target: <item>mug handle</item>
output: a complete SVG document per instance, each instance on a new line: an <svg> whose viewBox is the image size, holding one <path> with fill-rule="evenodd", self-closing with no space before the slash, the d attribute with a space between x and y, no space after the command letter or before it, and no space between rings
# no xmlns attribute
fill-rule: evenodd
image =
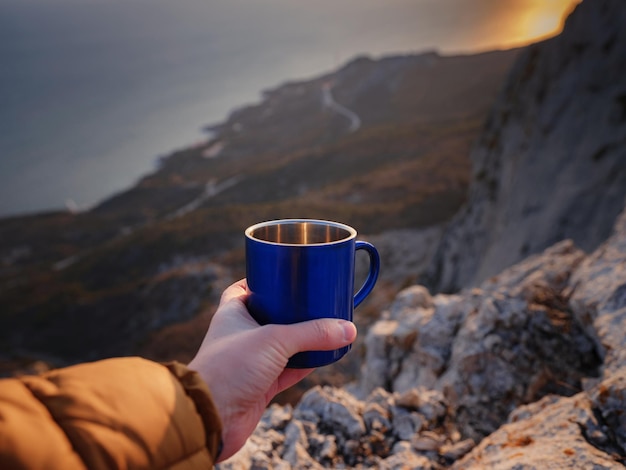
<svg viewBox="0 0 626 470"><path fill-rule="evenodd" d="M380 267L380 257L376 248L370 243L362 241L355 241L355 251L361 249L366 250L369 256L370 266L368 276L363 285L355 295L354 298L354 307L356 308L367 296L373 288L378 278Z"/></svg>

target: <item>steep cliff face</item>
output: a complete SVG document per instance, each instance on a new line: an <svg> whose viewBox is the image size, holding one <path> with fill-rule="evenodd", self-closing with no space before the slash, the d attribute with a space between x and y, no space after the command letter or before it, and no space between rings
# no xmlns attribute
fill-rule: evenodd
<svg viewBox="0 0 626 470"><path fill-rule="evenodd" d="M621 0L584 0L569 17L561 35L528 48L520 55L486 123L484 132L472 150L473 174L468 202L448 227L429 270L428 283L436 291L451 292L465 286L475 285L504 268L565 238L570 238L585 251L593 250L607 237L626 196L626 21L626 7Z"/></svg>

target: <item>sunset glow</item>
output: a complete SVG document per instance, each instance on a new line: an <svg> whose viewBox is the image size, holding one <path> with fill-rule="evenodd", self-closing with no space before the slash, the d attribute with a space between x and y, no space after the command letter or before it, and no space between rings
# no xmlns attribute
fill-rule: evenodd
<svg viewBox="0 0 626 470"><path fill-rule="evenodd" d="M471 41L473 45L473 50L487 50L495 47L502 48L522 46L556 35L561 31L566 17L581 0L510 0L504 1L482 0L471 3L475 16L481 15L482 20L475 23L471 34ZM462 1L458 6L469 12L470 1Z"/></svg>
<svg viewBox="0 0 626 470"><path fill-rule="evenodd" d="M562 30L565 15L570 12L579 1L575 0L535 0L529 7L526 15L521 22L523 26L524 34L528 40L532 41L557 34Z"/></svg>

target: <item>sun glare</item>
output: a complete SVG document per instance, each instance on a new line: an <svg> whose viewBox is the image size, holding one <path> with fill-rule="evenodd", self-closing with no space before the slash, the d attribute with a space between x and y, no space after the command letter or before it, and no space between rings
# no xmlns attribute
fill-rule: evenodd
<svg viewBox="0 0 626 470"><path fill-rule="evenodd" d="M484 21L478 22L469 35L471 46L465 48L472 50L490 50L494 48L500 48L519 47L540 41L560 33L562 29L566 18L581 0L449 0L450 2L457 1L459 5L468 8L473 4L475 12L483 17Z"/></svg>
<svg viewBox="0 0 626 470"><path fill-rule="evenodd" d="M533 41L557 34L562 30L564 20L566 15L573 9L576 4L580 3L580 0L535 0L528 10L526 16L522 19L524 32L528 41Z"/></svg>

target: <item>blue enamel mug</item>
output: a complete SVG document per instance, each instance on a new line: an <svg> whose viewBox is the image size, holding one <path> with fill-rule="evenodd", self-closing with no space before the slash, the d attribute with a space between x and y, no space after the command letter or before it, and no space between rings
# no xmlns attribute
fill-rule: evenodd
<svg viewBox="0 0 626 470"><path fill-rule="evenodd" d="M376 248L368 242L356 241L357 231L350 226L331 221L304 219L285 219L259 223L246 229L246 272L248 291L247 306L254 319L260 324L288 324L321 318L334 318L352 321L354 308L360 304L372 290L377 280L380 267L380 259ZM287 367L296 368L313 368L333 363L350 351L351 345L332 351L312 351L300 352L290 358ZM364 250L369 256L369 273L362 287L354 295L355 254L357 250Z"/></svg>

